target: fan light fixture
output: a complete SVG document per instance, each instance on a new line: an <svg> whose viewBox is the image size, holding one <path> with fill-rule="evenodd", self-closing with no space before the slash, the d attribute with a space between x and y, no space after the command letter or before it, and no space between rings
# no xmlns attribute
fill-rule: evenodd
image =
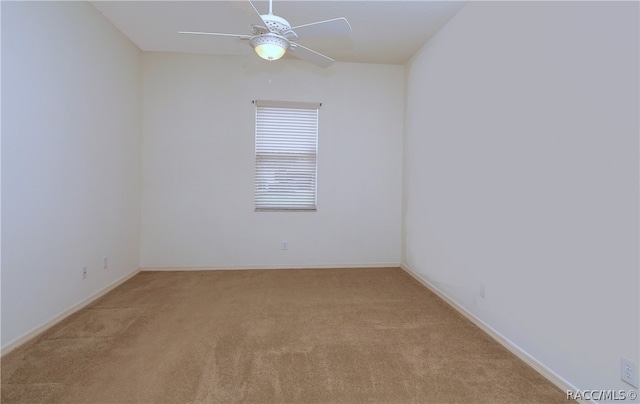
<svg viewBox="0 0 640 404"><path fill-rule="evenodd" d="M271 61L280 59L286 52L289 46L289 41L283 37L273 33L264 33L266 34L257 35L250 39L250 44L254 49L255 52L263 59Z"/></svg>

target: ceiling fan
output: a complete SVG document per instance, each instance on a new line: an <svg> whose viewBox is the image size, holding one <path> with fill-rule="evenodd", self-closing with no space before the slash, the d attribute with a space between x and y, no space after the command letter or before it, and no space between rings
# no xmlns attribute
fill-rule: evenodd
<svg viewBox="0 0 640 404"><path fill-rule="evenodd" d="M292 55L321 67L329 67L335 60L295 42L300 37L306 38L334 35L348 34L352 31L349 22L344 18L338 18L310 23L292 27L290 23L283 18L273 14L272 10L272 0L269 0L269 14L260 14L252 2L248 0L255 13L254 18L250 25L251 35L205 32L179 31L180 34L210 35L217 36L235 37L244 40L248 40L250 45L261 58L270 61L280 59L286 52L290 51Z"/></svg>

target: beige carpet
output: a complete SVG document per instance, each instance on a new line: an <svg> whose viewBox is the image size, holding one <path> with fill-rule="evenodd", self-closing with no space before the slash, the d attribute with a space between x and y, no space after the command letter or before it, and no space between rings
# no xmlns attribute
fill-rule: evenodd
<svg viewBox="0 0 640 404"><path fill-rule="evenodd" d="M354 269L181 272L143 272L27 344L6 355L1 362L2 403L361 403L566 403L565 394L547 381L400 269L396 268Z"/></svg>

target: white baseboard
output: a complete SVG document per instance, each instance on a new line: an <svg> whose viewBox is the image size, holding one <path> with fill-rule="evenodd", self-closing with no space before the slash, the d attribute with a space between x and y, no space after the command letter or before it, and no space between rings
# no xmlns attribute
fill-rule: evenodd
<svg viewBox="0 0 640 404"><path fill-rule="evenodd" d="M0 357L1 357L36 337L56 324L85 307L128 280L140 272L140 269L139 269L115 281L66 310L51 320L20 337L10 342L1 348Z"/></svg>
<svg viewBox="0 0 640 404"><path fill-rule="evenodd" d="M459 304L444 292L440 290L427 279L422 276L405 264L401 264L400 267L411 276L428 289L434 293L448 304L508 350L564 392L569 391L577 391L577 388L558 375L521 348L498 332ZM578 400L576 402L589 403L595 403L594 401Z"/></svg>
<svg viewBox="0 0 640 404"><path fill-rule="evenodd" d="M386 263L345 264L323 264L301 265L281 265L267 266L263 265L231 266L208 266L174 267L144 267L139 270L143 271L208 271L231 270L261 270L284 269L334 269L367 268L396 268L400 267L400 263L396 262L388 262Z"/></svg>

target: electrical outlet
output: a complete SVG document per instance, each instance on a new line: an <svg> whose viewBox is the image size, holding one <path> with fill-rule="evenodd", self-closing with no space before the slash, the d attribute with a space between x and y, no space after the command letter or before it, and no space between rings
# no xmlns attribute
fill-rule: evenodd
<svg viewBox="0 0 640 404"><path fill-rule="evenodd" d="M631 361L625 358L621 358L621 364L620 369L621 379L625 382L637 388L638 386L638 382L637 365Z"/></svg>
<svg viewBox="0 0 640 404"><path fill-rule="evenodd" d="M287 250L288 248L288 241L282 241L281 245L281 249L283 250Z"/></svg>
<svg viewBox="0 0 640 404"><path fill-rule="evenodd" d="M108 267L108 257L104 256L106 257L103 257L103 269L107 269Z"/></svg>
<svg viewBox="0 0 640 404"><path fill-rule="evenodd" d="M82 272L82 279L86 279L87 277L87 267L85 267L87 266L83 267Z"/></svg>

